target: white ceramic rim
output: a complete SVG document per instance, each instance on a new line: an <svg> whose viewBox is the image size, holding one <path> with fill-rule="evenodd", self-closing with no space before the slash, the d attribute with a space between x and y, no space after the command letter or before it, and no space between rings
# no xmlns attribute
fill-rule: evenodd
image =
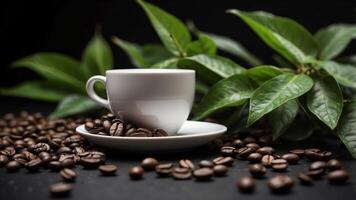
<svg viewBox="0 0 356 200"><path fill-rule="evenodd" d="M194 70L184 69L114 69L112 70L107 70L106 73L121 74L176 74L184 73L192 74L196 72Z"/></svg>
<svg viewBox="0 0 356 200"><path fill-rule="evenodd" d="M177 135L171 136L151 137L130 137L122 136L118 137L112 136L106 136L102 135L92 134L85 130L84 125L84 124L81 125L76 128L76 132L77 132L86 136L91 137L104 138L108 138L118 140L162 140L179 139L197 137L209 136L211 135L222 134L226 132L227 131L227 127L223 125L215 123L210 122L194 121L188 121L186 122L199 123L206 123L212 125L218 126L219 128L218 130L209 132L205 132L197 134Z"/></svg>

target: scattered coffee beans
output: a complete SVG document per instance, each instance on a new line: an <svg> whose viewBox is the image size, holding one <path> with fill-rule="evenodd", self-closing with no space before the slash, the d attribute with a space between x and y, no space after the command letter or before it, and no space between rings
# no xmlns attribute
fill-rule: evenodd
<svg viewBox="0 0 356 200"><path fill-rule="evenodd" d="M254 191L255 185L255 181L250 177L246 176L244 177L243 177L238 181L237 186L240 191L246 193L250 193Z"/></svg>
<svg viewBox="0 0 356 200"><path fill-rule="evenodd" d="M196 170L193 173L193 174L196 179L196 180L201 181L206 181L210 180L210 179L214 173L214 171L210 168L200 168Z"/></svg>
<svg viewBox="0 0 356 200"><path fill-rule="evenodd" d="M299 173L298 178L301 184L308 185L314 184L313 183L313 179L309 176L303 173Z"/></svg>
<svg viewBox="0 0 356 200"><path fill-rule="evenodd" d="M330 172L327 177L329 182L333 184L342 184L346 182L349 178L349 173L344 170L335 170L331 172Z"/></svg>
<svg viewBox="0 0 356 200"><path fill-rule="evenodd" d="M65 180L63 181L71 182L75 181L76 177L76 175L75 171L72 171L74 170L67 168L62 169L60 172L60 176Z"/></svg>
<svg viewBox="0 0 356 200"><path fill-rule="evenodd" d="M192 163L193 162L187 159L183 159L179 161L179 166L183 168L186 168L190 170L194 170L195 168L194 164Z"/></svg>
<svg viewBox="0 0 356 200"><path fill-rule="evenodd" d="M270 188L272 192L277 193L284 193L290 191L291 188L293 187L294 183L293 179L291 177L284 175L276 175L268 180L267 184L269 188Z"/></svg>
<svg viewBox="0 0 356 200"><path fill-rule="evenodd" d="M164 164L160 164L155 167L155 170L158 176L162 177L166 177L170 176L172 171L173 165L172 163L166 163Z"/></svg>
<svg viewBox="0 0 356 200"><path fill-rule="evenodd" d="M117 166L109 164L105 165L100 165L98 168L101 173L106 176L110 176L115 175L118 169Z"/></svg>
<svg viewBox="0 0 356 200"><path fill-rule="evenodd" d="M228 168L224 165L215 165L213 168L213 169L215 176L225 176L227 174L228 170Z"/></svg>
<svg viewBox="0 0 356 200"><path fill-rule="evenodd" d="M199 167L202 168L206 167L209 168L213 168L214 167L214 163L210 161L206 160L203 160L199 162Z"/></svg>
<svg viewBox="0 0 356 200"><path fill-rule="evenodd" d="M254 164L249 166L249 171L253 177L258 178L259 178L263 177L266 173L267 169L261 164Z"/></svg>
<svg viewBox="0 0 356 200"><path fill-rule="evenodd" d="M64 183L55 183L57 184L53 184L49 186L49 190L52 195L55 196L68 196L72 190L73 188L72 184Z"/></svg>
<svg viewBox="0 0 356 200"><path fill-rule="evenodd" d="M175 179L182 180L190 179L192 177L192 173L190 169L188 168L176 167L178 168L174 168L173 172L172 170L172 175Z"/></svg>
<svg viewBox="0 0 356 200"><path fill-rule="evenodd" d="M145 169L143 170L150 171L154 170L157 165L158 165L158 161L154 158L148 157L150 158L145 158L141 163L141 167L142 167Z"/></svg>
<svg viewBox="0 0 356 200"><path fill-rule="evenodd" d="M129 170L129 174L130 178L134 180L138 180L142 178L144 173L144 169L140 166L134 166L136 167L131 167Z"/></svg>

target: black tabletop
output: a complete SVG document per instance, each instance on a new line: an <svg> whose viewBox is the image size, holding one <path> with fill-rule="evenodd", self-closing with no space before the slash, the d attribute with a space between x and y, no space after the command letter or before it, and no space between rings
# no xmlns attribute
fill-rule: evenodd
<svg viewBox="0 0 356 200"><path fill-rule="evenodd" d="M316 138L310 141L297 144L283 144L276 147L278 151L283 152L294 147L317 147L334 152L336 158L342 161L344 168L349 171L351 175L351 179L347 184L338 186L330 185L325 178L315 182L313 186L306 186L300 185L296 179L296 175L302 171L306 171L308 167L308 162L302 161L296 165L291 165L286 173L295 179L295 185L290 193L280 195L272 194L269 190L265 181L276 173L269 170L265 179L257 180L257 185L255 192L251 194L244 194L239 192L236 187L236 183L239 178L249 174L247 170L248 161L236 160L234 164L230 169L227 176L223 177L215 178L208 182L197 182L193 180L176 181L171 178L158 178L154 172L146 172L142 180L134 181L129 179L128 172L128 168L139 164L142 159L148 155L129 154L115 151L107 150L108 163L116 164L119 168L117 176L108 177L104 177L96 170L86 170L79 166L75 168L78 176L74 189L68 199L81 199L85 200L96 199L110 200L127 199L175 199L179 200L186 199L204 199L208 200L225 199L271 199L280 198L312 200L353 199L356 194L356 162L349 156L344 148L336 141L332 138L325 138L322 140ZM48 186L53 183L62 181L58 174L47 170L43 170L37 173L29 173L24 169L16 173L7 173L4 168L0 168L0 199L34 199L38 200L51 198L48 192ZM178 159L190 159L196 163L203 159L211 159L219 155L213 153L203 146L192 151L172 154L163 154L149 155L155 157L161 162L173 162L177 165ZM46 104L30 102L26 100L12 99L1 99L1 108L0 115L9 112L17 112L21 110L48 112L54 106Z"/></svg>

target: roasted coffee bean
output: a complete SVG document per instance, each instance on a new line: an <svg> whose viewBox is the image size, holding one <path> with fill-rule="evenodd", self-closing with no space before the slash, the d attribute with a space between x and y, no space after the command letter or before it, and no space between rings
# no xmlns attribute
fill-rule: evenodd
<svg viewBox="0 0 356 200"><path fill-rule="evenodd" d="M47 143L37 143L37 144L30 146L29 149L30 151L37 154L44 151L49 152L51 148L50 147Z"/></svg>
<svg viewBox="0 0 356 200"><path fill-rule="evenodd" d="M243 141L239 139L235 139L232 143L235 148L240 148L244 146L244 145Z"/></svg>
<svg viewBox="0 0 356 200"><path fill-rule="evenodd" d="M32 160L27 163L26 162L25 168L30 172L37 172L40 168L42 165L42 160L39 158Z"/></svg>
<svg viewBox="0 0 356 200"><path fill-rule="evenodd" d="M110 164L111 165L107 164L109 165L100 165L98 168L100 172L104 175L108 176L111 175L115 175L115 173L116 173L118 169L117 166Z"/></svg>
<svg viewBox="0 0 356 200"><path fill-rule="evenodd" d="M300 157L302 157L304 154L305 150L303 149L292 149L294 150L290 150L289 152L297 155Z"/></svg>
<svg viewBox="0 0 356 200"><path fill-rule="evenodd" d="M256 143L257 142L255 138L251 137L247 137L243 139L243 143L245 144L252 143Z"/></svg>
<svg viewBox="0 0 356 200"><path fill-rule="evenodd" d="M40 152L42 153L38 154L39 158L41 159L43 163L47 163L51 161L51 155L47 152Z"/></svg>
<svg viewBox="0 0 356 200"><path fill-rule="evenodd" d="M115 122L115 124L114 122L110 128L109 133L110 136L123 136L124 134L124 124L119 122Z"/></svg>
<svg viewBox="0 0 356 200"><path fill-rule="evenodd" d="M172 171L173 165L172 163L166 163L164 164L160 164L155 167L155 170L158 176L163 177L165 177L170 176Z"/></svg>
<svg viewBox="0 0 356 200"><path fill-rule="evenodd" d="M289 154L284 154L281 158L286 160L289 164L294 164L298 163L299 159L300 159L298 155L293 153L287 153Z"/></svg>
<svg viewBox="0 0 356 200"><path fill-rule="evenodd" d="M237 153L238 153L240 157L245 158L247 158L250 154L255 152L255 149L253 148L247 147L243 147L239 149L238 148Z"/></svg>
<svg viewBox="0 0 356 200"><path fill-rule="evenodd" d="M158 164L158 161L154 158L148 157L150 158L145 158L141 163L141 167L145 168L144 169L144 170L149 171L155 170L155 168Z"/></svg>
<svg viewBox="0 0 356 200"><path fill-rule="evenodd" d="M131 137L150 137L150 135L149 135L145 132L140 132L142 131L138 132L137 131L129 134L128 132L126 136Z"/></svg>
<svg viewBox="0 0 356 200"><path fill-rule="evenodd" d="M183 180L190 179L192 176L191 170L188 168L176 167L178 168L174 168L173 172L172 170L172 175L175 179L179 180Z"/></svg>
<svg viewBox="0 0 356 200"><path fill-rule="evenodd" d="M214 167L214 163L210 161L206 160L201 160L199 163L199 167L202 168L206 167L209 168L213 168Z"/></svg>
<svg viewBox="0 0 356 200"><path fill-rule="evenodd" d="M110 127L111 129L112 123L108 120L104 120L102 124L104 128L105 132L110 132Z"/></svg>
<svg viewBox="0 0 356 200"><path fill-rule="evenodd" d="M303 173L299 173L298 178L301 184L308 185L314 184L313 183L313 179L309 176Z"/></svg>
<svg viewBox="0 0 356 200"><path fill-rule="evenodd" d="M294 183L293 179L291 177L284 175L276 175L268 180L267 184L269 188L270 188L272 192L277 193L282 193L289 192L292 187L293 187Z"/></svg>
<svg viewBox="0 0 356 200"><path fill-rule="evenodd" d="M224 165L216 165L213 167L214 175L217 176L225 176L227 174L228 170L228 168Z"/></svg>
<svg viewBox="0 0 356 200"><path fill-rule="evenodd" d="M247 158L247 160L251 162L252 163L256 163L261 161L262 157L263 156L259 153L251 153Z"/></svg>
<svg viewBox="0 0 356 200"><path fill-rule="evenodd" d="M66 158L68 159L64 159L60 161L60 164L61 168L74 168L75 166L75 162L73 158Z"/></svg>
<svg viewBox="0 0 356 200"><path fill-rule="evenodd" d="M94 127L94 123L92 122L86 122L85 125L85 129L88 131L92 130Z"/></svg>
<svg viewBox="0 0 356 200"><path fill-rule="evenodd" d="M263 166L264 165L266 167L271 167L272 165L272 161L273 163L274 157L271 155L264 155L261 160Z"/></svg>
<svg viewBox="0 0 356 200"><path fill-rule="evenodd" d="M282 159L275 159L271 162L271 166L273 170L278 171L285 171L288 167L288 162L286 160Z"/></svg>
<svg viewBox="0 0 356 200"><path fill-rule="evenodd" d="M350 177L348 172L344 170L334 170L329 173L327 177L329 182L332 184L342 184L346 182L349 178Z"/></svg>
<svg viewBox="0 0 356 200"><path fill-rule="evenodd" d="M305 149L304 155L308 160L313 161L317 161L322 160L324 159L324 155L322 153L321 154L319 149L307 149L306 151Z"/></svg>
<svg viewBox="0 0 356 200"><path fill-rule="evenodd" d="M232 157L218 157L214 159L213 162L216 165L220 165L231 166L233 164L234 160Z"/></svg>
<svg viewBox="0 0 356 200"><path fill-rule="evenodd" d="M245 176L243 177L238 181L237 186L240 191L246 193L250 193L254 191L255 187L255 182L251 177Z"/></svg>
<svg viewBox="0 0 356 200"><path fill-rule="evenodd" d="M63 181L71 182L75 181L76 177L76 175L75 171L72 170L68 168L65 168L60 171L60 176L65 180Z"/></svg>
<svg viewBox="0 0 356 200"><path fill-rule="evenodd" d="M169 136L168 135L168 133L162 129L154 129L152 132L152 136L157 137Z"/></svg>
<svg viewBox="0 0 356 200"><path fill-rule="evenodd" d="M320 179L324 174L324 169L320 168L322 169L311 170L310 169L307 173L308 176L314 179Z"/></svg>
<svg viewBox="0 0 356 200"><path fill-rule="evenodd" d="M263 135L265 136L262 136L258 138L258 143L264 146L272 145L273 144L273 140L272 136L268 135Z"/></svg>
<svg viewBox="0 0 356 200"><path fill-rule="evenodd" d="M197 181L206 181L210 180L210 179L214 173L214 171L210 168L201 168L194 170L193 174Z"/></svg>
<svg viewBox="0 0 356 200"><path fill-rule="evenodd" d="M11 157L12 156L16 154L16 150L12 147L9 146L7 147L3 150L0 151L0 154Z"/></svg>
<svg viewBox="0 0 356 200"><path fill-rule="evenodd" d="M311 163L309 167L309 170L313 171L314 170L318 170L320 169L325 170L325 169L327 166L326 162L322 161L316 161L312 163Z"/></svg>
<svg viewBox="0 0 356 200"><path fill-rule="evenodd" d="M72 184L64 183L55 183L57 184L53 184L49 186L49 190L52 196L68 196L71 192L73 188Z"/></svg>
<svg viewBox="0 0 356 200"><path fill-rule="evenodd" d="M48 167L53 171L59 171L61 168L61 163L58 161L51 161L48 163Z"/></svg>
<svg viewBox="0 0 356 200"><path fill-rule="evenodd" d="M144 169L140 166L133 166L135 167L131 167L129 170L129 175L131 179L136 180L140 179L142 178L144 173Z"/></svg>
<svg viewBox="0 0 356 200"><path fill-rule="evenodd" d="M341 162L335 159L331 159L333 160L329 160L326 165L327 168L332 171L333 170L341 169Z"/></svg>
<svg viewBox="0 0 356 200"><path fill-rule="evenodd" d="M257 153L259 153L263 155L270 155L274 154L275 151L274 148L267 146L263 147L262 147L258 149L257 148Z"/></svg>
<svg viewBox="0 0 356 200"><path fill-rule="evenodd" d="M71 148L64 146L62 147L60 147L57 151L58 154L70 154L72 152Z"/></svg>
<svg viewBox="0 0 356 200"><path fill-rule="evenodd" d="M224 156L234 156L236 152L236 149L234 147L228 146L223 146L222 148L221 146L220 153Z"/></svg>
<svg viewBox="0 0 356 200"><path fill-rule="evenodd" d="M103 163L101 159L99 158L92 158L82 157L80 160L81 165L85 168L92 169L98 168L100 164L101 165Z"/></svg>
<svg viewBox="0 0 356 200"><path fill-rule="evenodd" d="M4 155L0 155L0 167L3 167L9 162L9 158L8 157Z"/></svg>
<svg viewBox="0 0 356 200"><path fill-rule="evenodd" d="M249 171L253 177L258 178L259 178L263 177L266 173L267 170L266 167L265 167L261 164L253 164L249 166Z"/></svg>
<svg viewBox="0 0 356 200"><path fill-rule="evenodd" d="M194 170L195 168L195 167L192 161L191 161L187 159L183 159L179 161L179 166L183 168L188 168L186 169Z"/></svg>
<svg viewBox="0 0 356 200"><path fill-rule="evenodd" d="M8 172L16 172L21 168L21 164L19 162L15 161L11 161L6 164L6 168Z"/></svg>
<svg viewBox="0 0 356 200"><path fill-rule="evenodd" d="M245 145L247 146L245 147L248 147L254 149L255 151L261 147L256 143L249 143Z"/></svg>

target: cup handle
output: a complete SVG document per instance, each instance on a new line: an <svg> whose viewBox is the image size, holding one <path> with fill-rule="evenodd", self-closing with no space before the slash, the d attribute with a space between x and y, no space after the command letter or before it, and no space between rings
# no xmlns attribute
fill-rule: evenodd
<svg viewBox="0 0 356 200"><path fill-rule="evenodd" d="M110 110L109 100L108 102L108 100L101 97L97 95L94 89L94 85L96 81L100 81L104 83L105 87L106 85L106 77L100 75L96 75L88 79L87 83L86 84L86 90L89 97L96 102L102 106Z"/></svg>

